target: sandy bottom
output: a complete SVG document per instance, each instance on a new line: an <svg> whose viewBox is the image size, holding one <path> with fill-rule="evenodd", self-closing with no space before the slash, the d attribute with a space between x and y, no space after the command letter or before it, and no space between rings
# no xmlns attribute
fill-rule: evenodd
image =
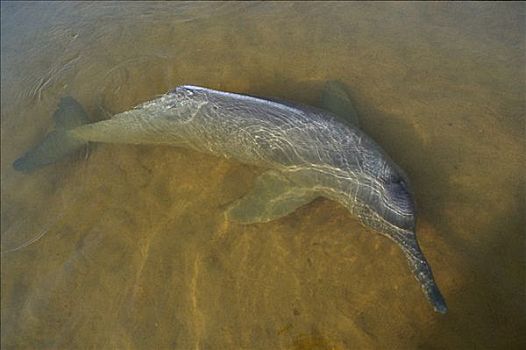
<svg viewBox="0 0 526 350"><path fill-rule="evenodd" d="M439 3L252 4L246 3L136 4L132 5L84 3L2 4L1 209L2 256L1 285L1 344L4 349L155 349L367 349L520 348L526 345L524 250L525 206L524 175L524 64L525 4ZM51 126L51 115L61 96L72 95L83 103L94 121L106 118L106 113L121 112L183 83L315 103L325 80L338 78L349 86L364 129L408 172L414 187L419 213L417 234L450 309L445 316L433 312L412 275L400 250L393 243L360 225L341 205L321 198L276 222L244 226L230 223L224 219L224 208L250 190L260 169L178 148L95 144L89 152L29 174L15 173L10 163L42 137ZM34 237L41 237L29 246L12 251Z"/></svg>

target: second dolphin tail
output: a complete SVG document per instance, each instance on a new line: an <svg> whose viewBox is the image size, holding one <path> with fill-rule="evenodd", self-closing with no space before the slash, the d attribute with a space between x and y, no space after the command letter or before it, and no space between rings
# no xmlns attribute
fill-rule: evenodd
<svg viewBox="0 0 526 350"><path fill-rule="evenodd" d="M68 130L78 127L89 122L87 114L81 105L73 98L68 96L62 98L53 116L55 123L55 129L47 134L45 138L38 144L32 148L19 158L13 162L13 167L18 171L29 172L46 165L51 164L75 152L87 144L86 141L80 140L75 138L69 134Z"/></svg>

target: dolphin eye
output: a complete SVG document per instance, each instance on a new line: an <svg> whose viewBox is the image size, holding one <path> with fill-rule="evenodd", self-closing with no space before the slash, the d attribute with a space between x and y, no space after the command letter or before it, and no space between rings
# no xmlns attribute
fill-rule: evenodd
<svg viewBox="0 0 526 350"><path fill-rule="evenodd" d="M409 213L414 211L414 205L411 193L408 185L402 177L397 174L393 174L390 178L385 187L387 197L391 202L393 204L403 212L407 212Z"/></svg>
<svg viewBox="0 0 526 350"><path fill-rule="evenodd" d="M400 177L398 178L393 182L395 183L402 187L403 188L407 190L408 189L408 185L407 184L403 178Z"/></svg>

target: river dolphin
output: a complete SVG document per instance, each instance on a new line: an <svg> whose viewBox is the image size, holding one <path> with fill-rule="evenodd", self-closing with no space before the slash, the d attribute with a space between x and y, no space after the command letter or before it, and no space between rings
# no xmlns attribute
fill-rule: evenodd
<svg viewBox="0 0 526 350"><path fill-rule="evenodd" d="M341 83L329 82L322 95L322 109L293 102L219 91L195 86L179 86L160 97L117 115L108 120L87 124L88 118L82 107L71 97L63 98L54 116L56 127L41 143L13 163L16 170L30 171L43 165L50 164L90 142L138 144L163 144L182 147L232 159L267 169L256 180L252 191L232 204L226 213L228 219L244 224L267 222L284 216L318 197L326 197L339 203L360 219L363 224L386 236L398 244L407 258L412 271L435 311L445 314L447 306L434 280L431 269L418 244L415 233L416 223L415 205L407 176L375 142L358 127L356 113Z"/></svg>

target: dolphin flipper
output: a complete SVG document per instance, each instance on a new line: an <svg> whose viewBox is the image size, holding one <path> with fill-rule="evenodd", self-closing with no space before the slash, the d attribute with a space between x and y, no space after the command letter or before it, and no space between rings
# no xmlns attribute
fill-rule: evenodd
<svg viewBox="0 0 526 350"><path fill-rule="evenodd" d="M242 224L261 223L271 221L285 216L291 213L300 207L314 200L319 194L312 190L298 186L277 171L269 170L261 175L257 178L253 189L247 194L232 205L226 212L227 218Z"/></svg>
<svg viewBox="0 0 526 350"><path fill-rule="evenodd" d="M320 100L322 108L333 113L345 122L350 124L355 127L359 127L359 120L358 115L346 91L344 84L338 81L328 81L325 86L322 92Z"/></svg>

